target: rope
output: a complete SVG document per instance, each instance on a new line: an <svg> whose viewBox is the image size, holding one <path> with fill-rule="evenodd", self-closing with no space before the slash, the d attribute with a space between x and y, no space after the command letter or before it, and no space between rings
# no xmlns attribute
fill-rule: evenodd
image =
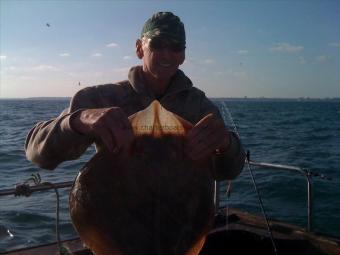
<svg viewBox="0 0 340 255"><path fill-rule="evenodd" d="M324 180L333 181L333 178L320 173L311 171L307 169L305 169L309 176L316 177L317 177Z"/></svg>
<svg viewBox="0 0 340 255"><path fill-rule="evenodd" d="M271 230L266 212L264 208L263 202L258 189L257 186L253 172L250 166L249 159L250 155L248 150L247 152L246 163L255 189L258 199L260 207L266 223L268 233L271 240L272 245L274 250L275 255L278 255L277 250L273 235ZM222 104L222 106L223 112L226 113L231 122L232 126L234 129L234 131L238 136L240 138L237 128L230 112L228 108L225 103L224 101Z"/></svg>
<svg viewBox="0 0 340 255"><path fill-rule="evenodd" d="M237 135L237 131L236 126L233 121L233 119L227 107L223 101L223 104L221 109L220 109L222 117L226 126L229 127L233 128L233 130ZM231 188L232 182L233 181L229 180L226 185L226 194L225 192L226 198L226 208L225 212L226 224L226 230L230 229L229 228L229 201L231 193Z"/></svg>
<svg viewBox="0 0 340 255"><path fill-rule="evenodd" d="M32 192L29 185L27 184L19 184L21 185L16 185L15 190L15 194L14 192L15 197L20 196L24 196L29 197L32 193Z"/></svg>
<svg viewBox="0 0 340 255"><path fill-rule="evenodd" d="M274 241L273 235L271 230L266 212L264 208L263 202L258 189L252 169L251 170L249 162L250 154L248 150L246 159L247 167L251 176L251 178L253 182L254 188L256 192L259 202L261 210L265 220L268 232L269 235L271 240L274 251L275 254L277 255L277 250L276 245Z"/></svg>
<svg viewBox="0 0 340 255"><path fill-rule="evenodd" d="M228 181L227 184L228 182L226 189L226 199L227 197L226 202L226 229L228 232L229 228L229 201L231 193L231 189L232 181Z"/></svg>
<svg viewBox="0 0 340 255"><path fill-rule="evenodd" d="M32 193L31 187L34 187L29 185L30 182L33 182L35 186L40 185L45 185L49 186L55 191L56 197L56 221L55 225L56 237L57 244L59 252L59 255L69 255L71 254L70 250L62 245L60 235L59 226L60 216L59 218L60 204L60 198L59 194L58 189L52 182L41 182L41 178L39 173L35 173L37 174L31 174L31 177L24 181L24 183L16 185L14 195L17 196L24 196L29 197Z"/></svg>

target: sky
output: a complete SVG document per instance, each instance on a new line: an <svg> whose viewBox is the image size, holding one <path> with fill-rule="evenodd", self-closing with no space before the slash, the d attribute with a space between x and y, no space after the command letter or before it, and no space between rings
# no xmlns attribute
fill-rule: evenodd
<svg viewBox="0 0 340 255"><path fill-rule="evenodd" d="M52 0L45 1L21 0L0 0L0 98L53 97L70 97L76 92L86 86L110 83L125 80L130 67L141 64L135 53L135 43L140 34L144 22L156 11L170 11L179 16L185 25L187 41L186 59L181 68L192 81L194 85L205 92L208 97L279 97L284 98L307 97L315 98L340 97L340 1L315 0L297 1L271 1L267 0L237 1L90 1L80 1Z"/></svg>

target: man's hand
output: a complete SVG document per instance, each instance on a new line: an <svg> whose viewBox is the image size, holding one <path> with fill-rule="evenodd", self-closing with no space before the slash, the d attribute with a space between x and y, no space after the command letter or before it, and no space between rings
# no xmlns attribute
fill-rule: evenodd
<svg viewBox="0 0 340 255"><path fill-rule="evenodd" d="M71 118L70 123L71 127L76 131L84 135L92 137L96 140L101 140L108 149L110 151L116 153L122 149L126 151L129 147L134 137L131 125L127 117L121 108L117 107L109 107L111 108L88 109L77 112L75 116Z"/></svg>
<svg viewBox="0 0 340 255"><path fill-rule="evenodd" d="M217 118L213 114L209 114L204 117L190 130L186 136L187 140L186 153L191 159L196 160L208 156L212 155L216 149L224 150L229 147L230 142L230 138L229 133L226 129L224 125L223 121Z"/></svg>

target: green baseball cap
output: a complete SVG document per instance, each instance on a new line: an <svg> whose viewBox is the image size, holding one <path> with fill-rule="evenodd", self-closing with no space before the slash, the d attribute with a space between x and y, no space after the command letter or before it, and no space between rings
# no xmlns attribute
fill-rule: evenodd
<svg viewBox="0 0 340 255"><path fill-rule="evenodd" d="M163 38L166 40L170 40L185 47L186 41L184 25L181 21L179 17L170 12L158 12L154 14L153 13L152 17L147 20L144 25L141 34L141 38L146 37L151 39L156 38Z"/></svg>

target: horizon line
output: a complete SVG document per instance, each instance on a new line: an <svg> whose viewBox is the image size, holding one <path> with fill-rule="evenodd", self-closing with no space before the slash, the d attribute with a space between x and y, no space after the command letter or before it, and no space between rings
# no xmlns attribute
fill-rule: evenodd
<svg viewBox="0 0 340 255"><path fill-rule="evenodd" d="M268 97L262 96L260 97L239 96L235 97L208 97L206 98L215 99L242 99L246 100L257 99L262 99L267 100L265 99L270 99L299 100L329 100L340 99L340 96L330 97L331 96L325 97L311 97L307 96L293 97ZM35 96L33 97L0 97L0 100L5 99L5 100L12 99L70 99L73 97L71 96Z"/></svg>

